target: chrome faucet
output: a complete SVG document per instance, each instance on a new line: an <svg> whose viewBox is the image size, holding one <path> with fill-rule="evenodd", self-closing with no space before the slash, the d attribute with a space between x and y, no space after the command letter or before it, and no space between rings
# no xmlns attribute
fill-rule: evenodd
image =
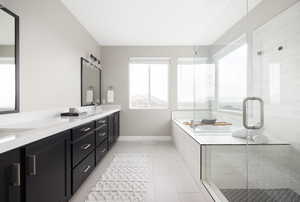
<svg viewBox="0 0 300 202"><path fill-rule="evenodd" d="M93 102L93 110L96 111L97 110L97 106L98 106L97 102Z"/></svg>
<svg viewBox="0 0 300 202"><path fill-rule="evenodd" d="M98 100L93 101L92 105L93 103L93 110L96 111L98 106L99 106L99 102L100 104L99 99L96 99Z"/></svg>

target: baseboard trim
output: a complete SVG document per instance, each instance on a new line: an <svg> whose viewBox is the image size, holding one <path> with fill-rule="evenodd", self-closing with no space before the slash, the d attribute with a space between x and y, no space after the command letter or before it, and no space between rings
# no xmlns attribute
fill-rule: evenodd
<svg viewBox="0 0 300 202"><path fill-rule="evenodd" d="M171 136L121 136L117 139L119 139L119 141L171 141Z"/></svg>

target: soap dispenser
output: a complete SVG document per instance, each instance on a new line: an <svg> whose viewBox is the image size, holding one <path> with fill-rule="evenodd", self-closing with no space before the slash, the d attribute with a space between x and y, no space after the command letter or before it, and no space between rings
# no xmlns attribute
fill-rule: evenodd
<svg viewBox="0 0 300 202"><path fill-rule="evenodd" d="M109 86L107 92L107 103L109 104L113 104L114 102L114 91L113 86Z"/></svg>

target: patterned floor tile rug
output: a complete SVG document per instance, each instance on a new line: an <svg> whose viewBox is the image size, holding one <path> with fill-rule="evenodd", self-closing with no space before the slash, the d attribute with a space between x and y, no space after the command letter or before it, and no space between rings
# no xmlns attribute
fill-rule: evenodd
<svg viewBox="0 0 300 202"><path fill-rule="evenodd" d="M147 201L148 195L149 186L151 185L152 173L152 166L150 158L147 154L142 154L123 153L115 155L111 163L104 173L101 178L92 189L90 193L89 193L85 202L143 202Z"/></svg>

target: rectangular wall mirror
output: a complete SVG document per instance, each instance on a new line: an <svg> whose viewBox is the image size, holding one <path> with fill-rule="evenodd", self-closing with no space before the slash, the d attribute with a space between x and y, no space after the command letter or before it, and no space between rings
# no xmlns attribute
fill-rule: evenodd
<svg viewBox="0 0 300 202"><path fill-rule="evenodd" d="M19 112L19 20L18 16L4 7L0 5L0 59L0 114Z"/></svg>
<svg viewBox="0 0 300 202"><path fill-rule="evenodd" d="M101 69L92 64L87 60L83 58L81 58L81 105L83 106L87 106L97 104L101 104Z"/></svg>

